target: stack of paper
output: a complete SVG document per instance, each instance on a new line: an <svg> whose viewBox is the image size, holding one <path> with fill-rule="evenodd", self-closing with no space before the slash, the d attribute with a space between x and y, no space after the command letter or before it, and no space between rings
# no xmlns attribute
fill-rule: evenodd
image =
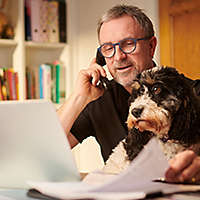
<svg viewBox="0 0 200 200"><path fill-rule="evenodd" d="M136 159L131 163L130 167L119 175L112 177L105 182L103 181L102 183L95 186L82 182L71 182L59 183L47 182L43 183L29 182L29 185L45 195L61 199L91 199L113 199L117 200L142 199L147 197L151 197L158 196L165 194L170 194L182 191L193 191L200 190L200 185L189 185L169 184L158 182L152 181L159 178L164 177L165 170L168 168L168 163L165 157L157 140L153 138L145 147ZM103 177L108 178L107 175L102 174L101 180L104 180ZM91 175L95 177L95 172Z"/></svg>

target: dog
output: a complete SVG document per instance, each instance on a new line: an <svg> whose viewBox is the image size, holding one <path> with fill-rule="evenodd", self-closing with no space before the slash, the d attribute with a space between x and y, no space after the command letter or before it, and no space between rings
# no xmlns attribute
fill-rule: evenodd
<svg viewBox="0 0 200 200"><path fill-rule="evenodd" d="M130 163L144 147L152 137L157 137L163 148L164 153L168 160L172 158L178 153L188 149L193 150L196 154L200 155L200 80L192 80L179 73L175 68L169 67L154 67L154 68L144 71L136 77L132 85L132 93L129 99L129 111L127 120L128 132L128 136L114 148L112 153L109 157L103 169L105 173L117 174L127 168Z"/></svg>

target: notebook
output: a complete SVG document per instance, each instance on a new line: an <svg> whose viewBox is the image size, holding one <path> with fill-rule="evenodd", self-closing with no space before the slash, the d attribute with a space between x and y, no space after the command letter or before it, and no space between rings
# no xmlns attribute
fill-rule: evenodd
<svg viewBox="0 0 200 200"><path fill-rule="evenodd" d="M12 101L0 102L0 188L21 188L25 189L28 188L27 181L53 181L57 182L68 181L78 181L80 178L68 141L59 121L58 117L56 113L55 107L51 102L43 100L29 100L25 101Z"/></svg>

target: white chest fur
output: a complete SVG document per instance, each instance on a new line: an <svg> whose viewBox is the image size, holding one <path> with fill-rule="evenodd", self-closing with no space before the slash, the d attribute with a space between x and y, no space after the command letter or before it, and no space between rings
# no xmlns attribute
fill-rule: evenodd
<svg viewBox="0 0 200 200"><path fill-rule="evenodd" d="M113 152L109 157L103 169L103 170L105 173L116 174L120 173L122 171L127 168L130 163L130 161L129 161L125 150L123 144L123 139L113 150Z"/></svg>

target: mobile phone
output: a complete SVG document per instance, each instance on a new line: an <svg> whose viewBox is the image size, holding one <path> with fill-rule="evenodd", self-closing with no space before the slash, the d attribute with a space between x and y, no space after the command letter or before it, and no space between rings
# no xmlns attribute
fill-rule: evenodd
<svg viewBox="0 0 200 200"><path fill-rule="evenodd" d="M96 63L102 66L106 65L106 62L104 57L99 50L97 50L96 57Z"/></svg>
<svg viewBox="0 0 200 200"><path fill-rule="evenodd" d="M96 57L96 63L103 67L105 64L106 66L106 62L104 57L99 50L97 50ZM100 81L104 88L107 88L105 89L109 88L109 81L106 77L102 77L101 75L100 80Z"/></svg>

